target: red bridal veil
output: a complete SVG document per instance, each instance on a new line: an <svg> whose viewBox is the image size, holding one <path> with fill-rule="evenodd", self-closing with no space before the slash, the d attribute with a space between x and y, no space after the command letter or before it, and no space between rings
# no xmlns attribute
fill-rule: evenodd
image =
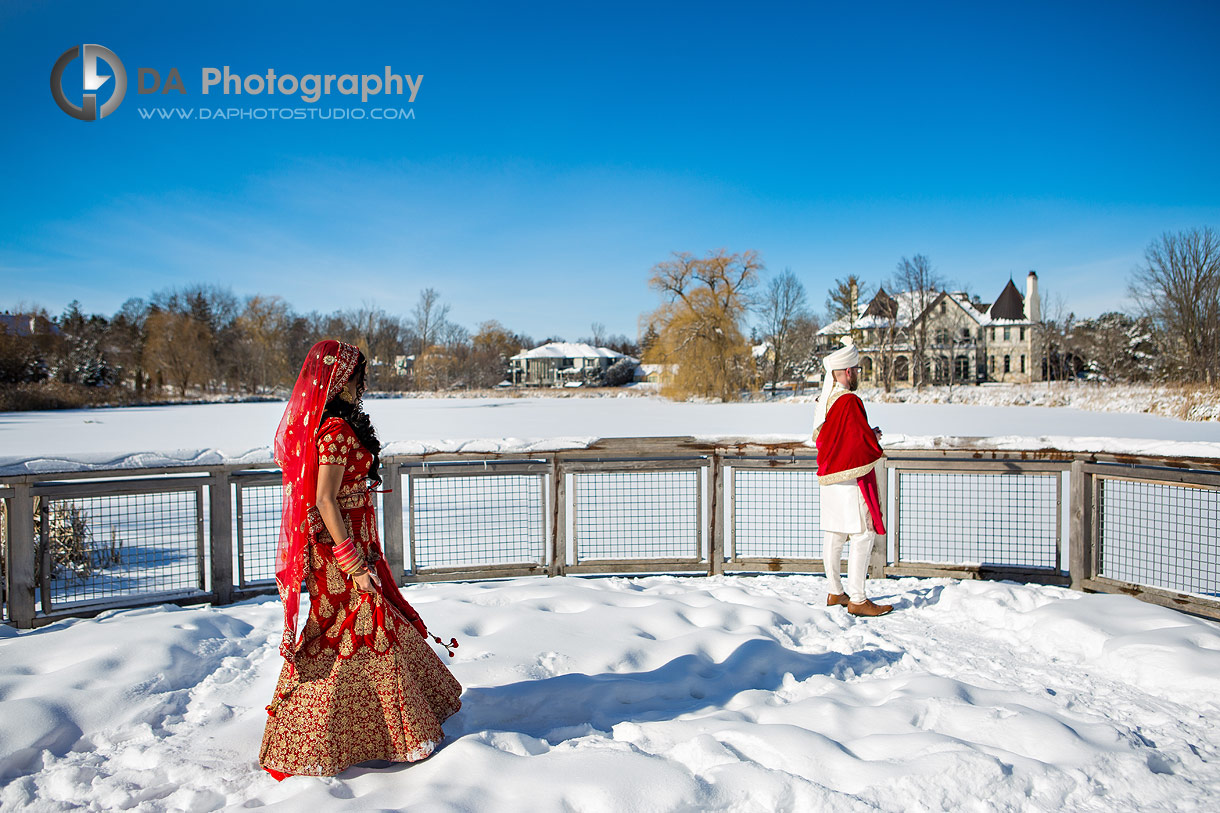
<svg viewBox="0 0 1220 813"><path fill-rule="evenodd" d="M359 351L355 346L327 339L314 345L306 357L275 436L274 457L282 472L283 504L276 562L276 578L278 590L284 605L285 623L280 652L290 663L295 661L296 632L301 588L305 570L304 553L308 538L307 512L315 505L318 467L315 440L325 404L344 387L356 367Z"/></svg>

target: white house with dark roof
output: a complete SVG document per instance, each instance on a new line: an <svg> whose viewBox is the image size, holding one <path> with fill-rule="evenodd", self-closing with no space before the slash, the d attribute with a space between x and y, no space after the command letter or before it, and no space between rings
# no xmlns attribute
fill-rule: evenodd
<svg viewBox="0 0 1220 813"><path fill-rule="evenodd" d="M861 381L881 384L885 365L892 365L894 384L901 385L913 381L911 366L916 337L922 327L927 334L928 383L1028 382L1042 380L1042 356L1036 336L1040 313L1036 272L1030 271L1026 280L1026 292L1023 296L1011 279L994 302L987 304L962 292L941 291L931 296L926 307L920 310L918 296L907 291L891 295L881 288L855 322L845 316L819 330L819 352L834 350L842 336L854 334L861 353Z"/></svg>
<svg viewBox="0 0 1220 813"><path fill-rule="evenodd" d="M561 386L570 384L593 383L600 379L608 368L621 359L627 358L638 364L638 360L605 347L595 347L586 343L552 342L520 353L510 358L512 384L527 386Z"/></svg>

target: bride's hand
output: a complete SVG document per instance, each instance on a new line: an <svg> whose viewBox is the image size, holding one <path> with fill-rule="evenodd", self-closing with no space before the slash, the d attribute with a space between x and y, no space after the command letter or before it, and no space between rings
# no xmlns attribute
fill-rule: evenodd
<svg viewBox="0 0 1220 813"><path fill-rule="evenodd" d="M363 573L353 576L353 580L359 590L365 593L374 593L380 586L380 581L375 572L366 569Z"/></svg>

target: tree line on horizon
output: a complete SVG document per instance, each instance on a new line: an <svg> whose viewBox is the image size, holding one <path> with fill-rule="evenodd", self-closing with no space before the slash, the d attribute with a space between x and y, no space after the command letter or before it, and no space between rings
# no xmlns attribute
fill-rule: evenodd
<svg viewBox="0 0 1220 813"><path fill-rule="evenodd" d="M437 290L426 287L409 315L395 315L368 303L354 310L300 314L284 298L259 294L240 299L226 288L200 283L129 300L114 315L85 314L75 301L57 318L38 308L22 308L21 318L32 318L33 329L0 329L0 410L51 408L106 403L143 403L197 395L237 397L278 396L291 386L307 349L322 338L342 337L360 346L370 360L369 388L384 391L477 389L495 386L507 377L510 357L536 342L489 319L472 332L453 321ZM764 385L804 379L820 370L819 323L803 284L790 269L769 277L757 251L731 253L722 248L700 257L680 251L651 268L648 284L662 302L641 318L639 340L607 335L599 322L580 341L609 348L665 369L663 393L670 397L733 400ZM1037 327L1050 378L1214 384L1220 371L1220 240L1210 228L1164 234L1151 243L1127 283L1134 310L1080 319L1058 298L1043 296L1042 320ZM875 286L853 274L836 280L828 291L822 316L830 322L858 309L880 286L930 300L951 285L923 254L900 258L893 275ZM920 355L929 353L929 338L916 330L910 336L915 386L922 387Z"/></svg>
<svg viewBox="0 0 1220 813"><path fill-rule="evenodd" d="M74 300L58 318L39 308L21 308L22 330L0 329L0 409L51 408L106 403L140 403L197 396L257 397L282 395L293 384L308 349L318 340L338 337L358 345L369 360L369 388L381 391L476 389L494 386L506 378L510 357L535 344L532 338L488 319L472 332L449 318L450 309L434 288L424 288L409 315L392 314L371 304L330 313L297 313L283 297L258 294L240 300L230 289L204 283L154 292L148 299L129 298L114 315L85 314ZM605 335L604 327L594 323L592 340L630 355L639 351L626 337Z"/></svg>

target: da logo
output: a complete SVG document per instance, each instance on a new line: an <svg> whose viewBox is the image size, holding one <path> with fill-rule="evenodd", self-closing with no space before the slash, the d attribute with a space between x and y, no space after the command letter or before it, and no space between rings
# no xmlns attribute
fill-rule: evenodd
<svg viewBox="0 0 1220 813"><path fill-rule="evenodd" d="M114 112L124 98L127 86L127 79L125 69L115 53L107 48L96 44L86 44L68 49L56 61L51 74L50 83L52 95L61 109L70 116L85 121L93 121L104 117ZM69 101L64 92L63 79L66 67L78 57L82 59L83 90L82 105L78 106ZM99 59L106 63L113 73L114 85L109 99L98 108L96 91L101 89L112 77L97 74L97 63Z"/></svg>

